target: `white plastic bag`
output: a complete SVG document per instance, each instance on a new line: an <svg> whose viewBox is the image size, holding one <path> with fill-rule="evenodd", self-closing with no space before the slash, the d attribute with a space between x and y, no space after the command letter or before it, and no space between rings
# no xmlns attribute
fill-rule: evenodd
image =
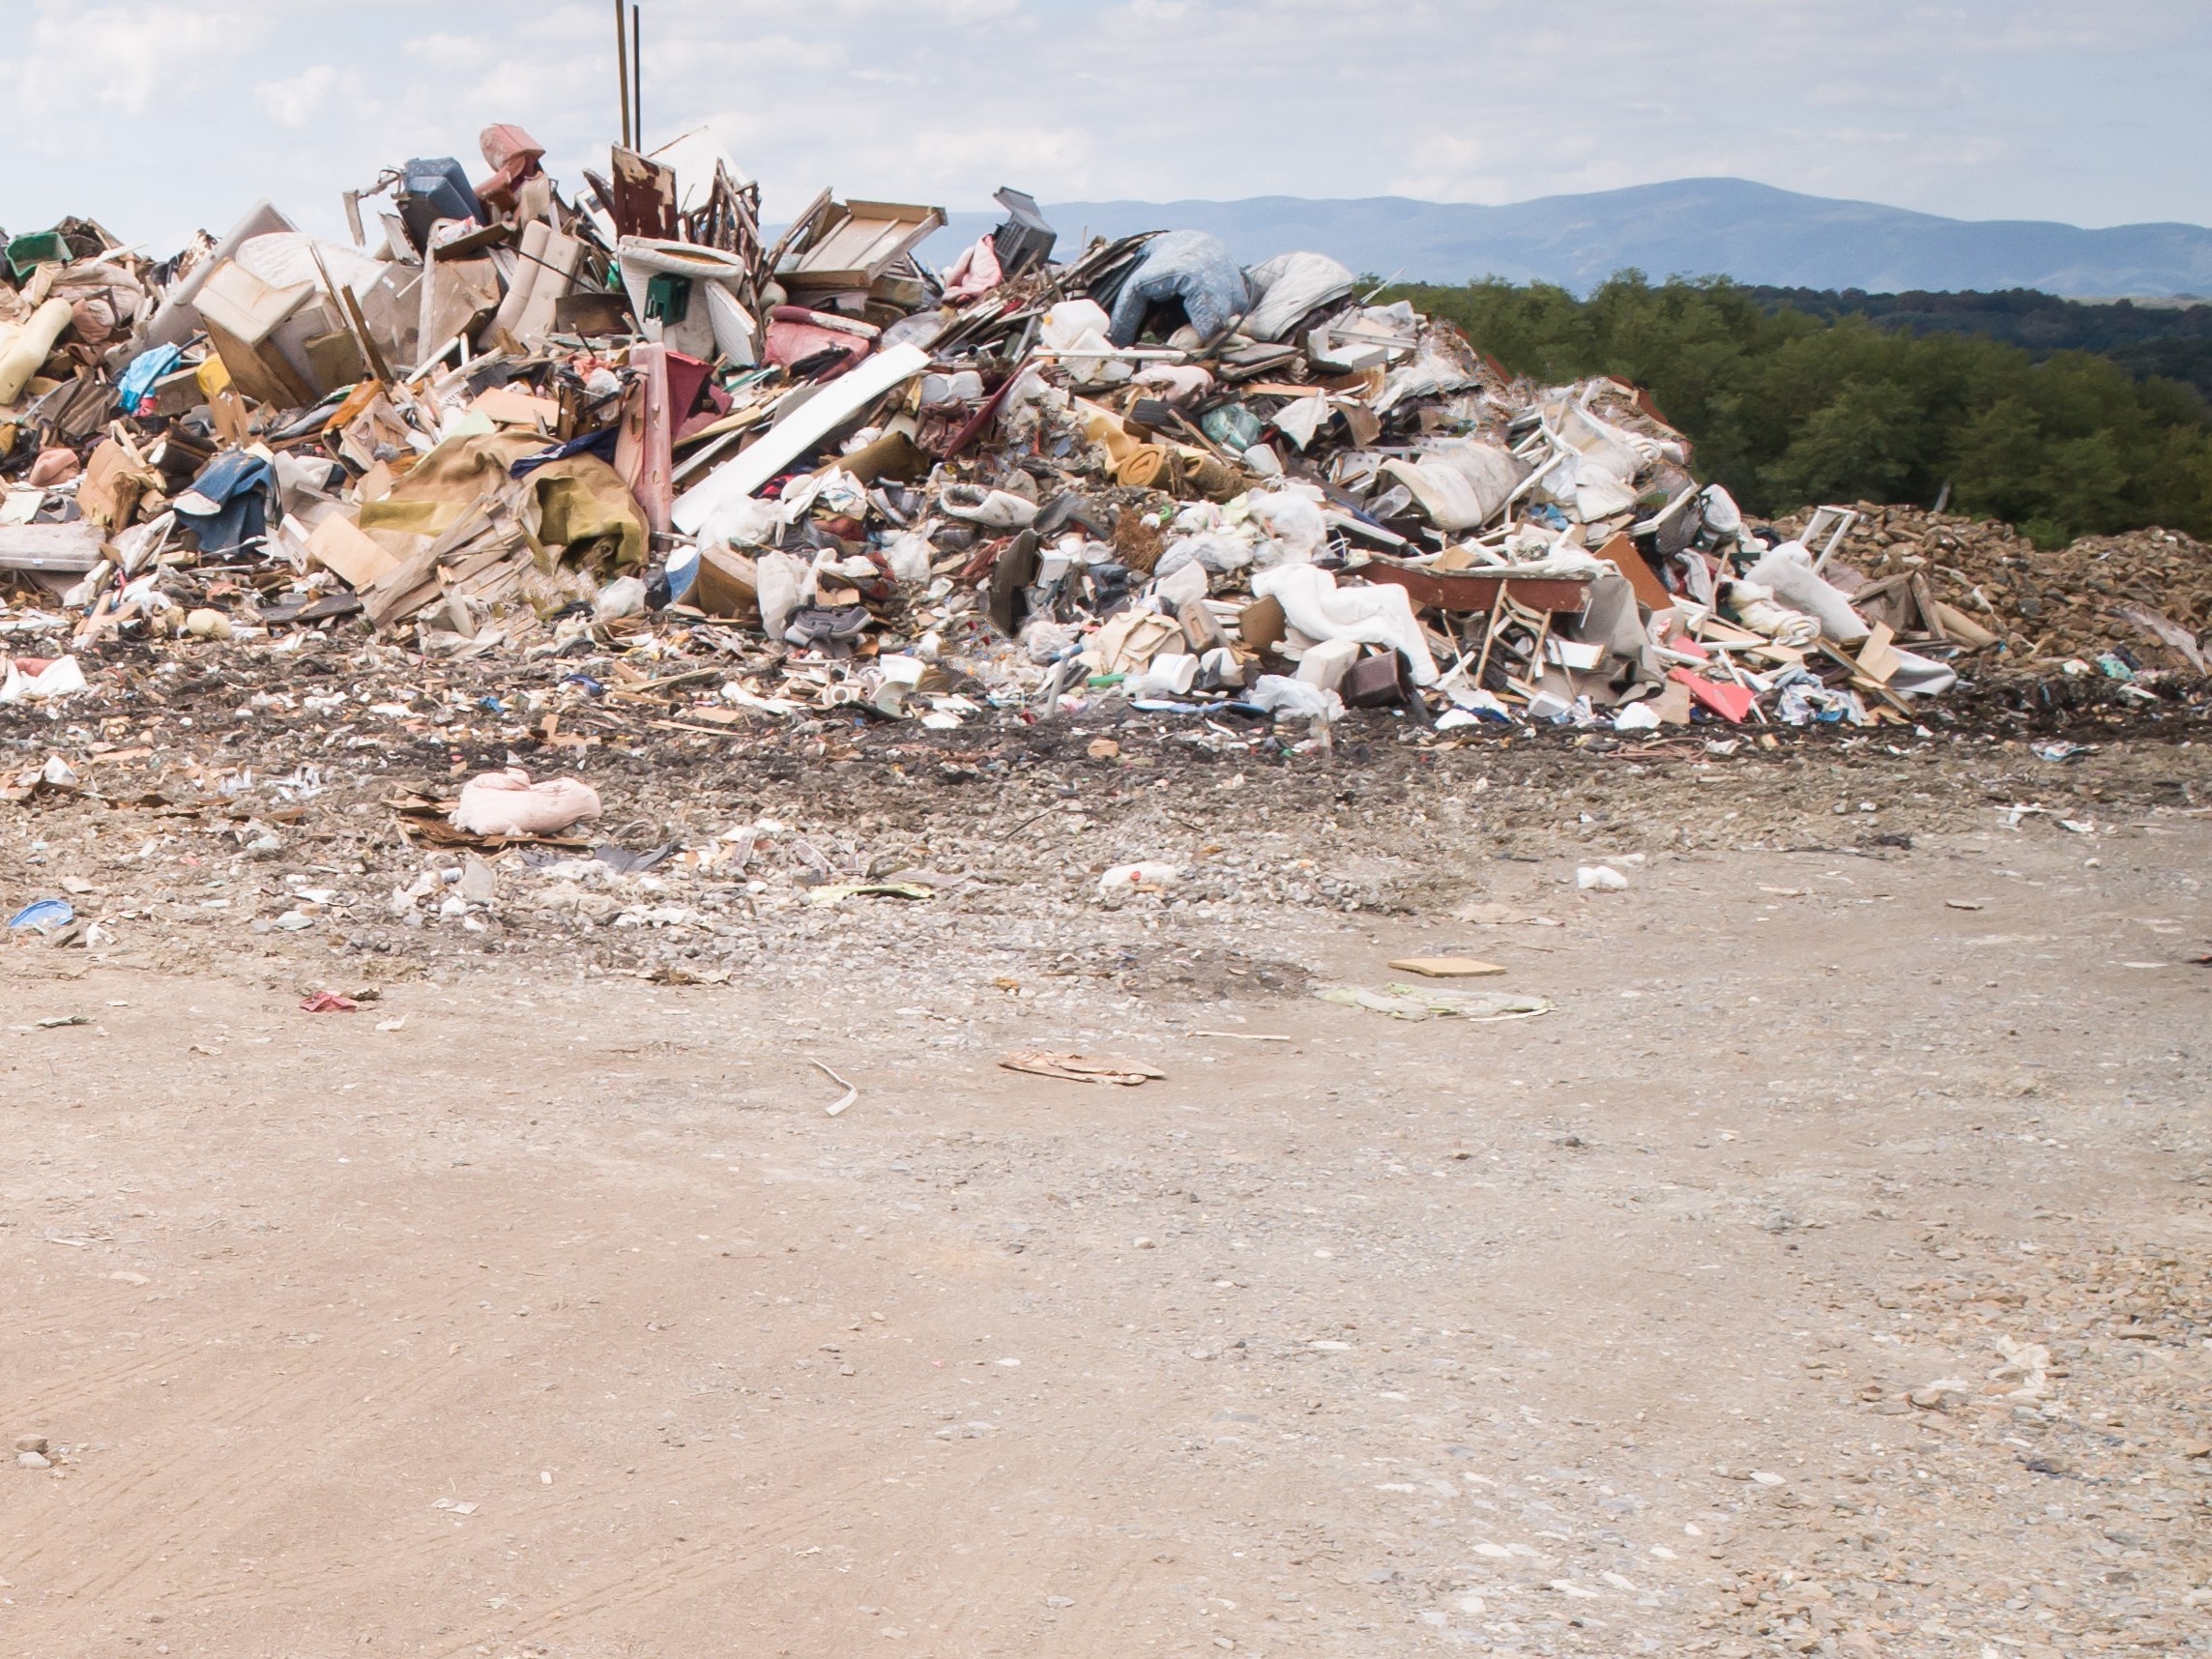
<svg viewBox="0 0 2212 1659"><path fill-rule="evenodd" d="M52 661L35 675L24 675L12 660L8 662L4 682L0 682L0 705L57 700L88 690L88 684L75 657L69 655Z"/></svg>
<svg viewBox="0 0 2212 1659"><path fill-rule="evenodd" d="M1343 640L1392 647L1405 655L1412 683L1423 687L1435 684L1439 672L1405 589L1384 585L1339 589L1331 573L1310 565L1288 565L1255 574L1250 585L1256 597L1273 597L1282 604L1287 626L1313 640Z"/></svg>
<svg viewBox="0 0 2212 1659"><path fill-rule="evenodd" d="M1265 529L1282 555L1270 561L1263 552L1261 562L1265 564L1309 563L1326 544L1327 525L1321 506L1296 485L1270 490L1253 490L1246 499L1251 518Z"/></svg>
<svg viewBox="0 0 2212 1659"><path fill-rule="evenodd" d="M1261 676L1246 695L1244 701L1277 715L1303 715L1332 722L1344 716L1344 705L1336 692L1287 676Z"/></svg>
<svg viewBox="0 0 2212 1659"><path fill-rule="evenodd" d="M812 572L809 564L794 555L777 552L764 552L755 560L756 592L765 630L771 641L781 641L790 615L800 603L802 587Z"/></svg>
<svg viewBox="0 0 2212 1659"><path fill-rule="evenodd" d="M747 496L732 498L715 509L701 526L697 538L703 544L735 547L757 547L771 543L784 519L777 503Z"/></svg>
<svg viewBox="0 0 2212 1659"><path fill-rule="evenodd" d="M885 556L894 579L903 583L927 583L931 578L932 544L922 532L910 530L896 535L884 548Z"/></svg>

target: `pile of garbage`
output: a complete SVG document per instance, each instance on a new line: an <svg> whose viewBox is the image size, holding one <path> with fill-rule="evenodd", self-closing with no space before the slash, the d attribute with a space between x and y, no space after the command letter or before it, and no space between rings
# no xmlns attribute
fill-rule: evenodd
<svg viewBox="0 0 2212 1659"><path fill-rule="evenodd" d="M1999 634L1917 578L1834 568L1857 512L1824 508L1794 536L1751 525L1638 390L1605 378L1550 388L1509 375L1453 328L1367 293L1348 267L1305 250L1240 268L1215 238L1187 230L1093 241L1068 256L1029 196L1000 191L1006 220L939 272L920 256L942 209L821 195L771 240L754 181L704 131L645 154L619 145L575 193L549 176L528 132L499 125L481 134L485 178L449 158L412 160L345 198L353 243L320 241L264 201L229 231L155 264L83 218L7 241L0 295L0 571L16 595L0 626L12 652L0 702L55 704L85 691L117 651L289 652L350 632L433 658L580 659L567 695L603 690L587 660L684 688L702 717L910 719L942 730L999 710L1048 719L1117 699L1164 715L1335 720L1348 707L1388 709L1441 729L1550 721L1633 732L1712 721L1906 722Z"/></svg>
<svg viewBox="0 0 2212 1659"><path fill-rule="evenodd" d="M1990 651L2014 666L2115 661L2130 677L2142 669L2204 674L2212 647L2212 549L2182 533L2156 529L2083 538L2064 548L2046 551L2001 523L1910 508L1860 503L1824 573L1866 613L1882 615L1904 633L1926 628L1935 605L1948 606L1973 626L1958 630L1959 643L1973 651ZM1783 534L1799 534L1808 521L1802 516L1779 521Z"/></svg>

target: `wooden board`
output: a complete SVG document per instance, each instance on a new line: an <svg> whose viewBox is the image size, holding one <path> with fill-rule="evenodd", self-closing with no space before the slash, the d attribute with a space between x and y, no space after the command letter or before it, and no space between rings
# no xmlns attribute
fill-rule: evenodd
<svg viewBox="0 0 2212 1659"><path fill-rule="evenodd" d="M1615 566L1630 582L1639 602L1655 611L1671 608L1675 600L1658 575L1636 548L1630 537L1625 534L1616 534L1593 553L1593 557Z"/></svg>
<svg viewBox="0 0 2212 1659"><path fill-rule="evenodd" d="M1489 612L1495 605L1501 586L1509 598L1528 609L1557 614L1581 614L1587 602L1589 583L1570 578L1526 578L1454 572L1439 573L1374 560L1348 570L1372 583L1385 583L1405 588L1414 602L1449 612Z"/></svg>

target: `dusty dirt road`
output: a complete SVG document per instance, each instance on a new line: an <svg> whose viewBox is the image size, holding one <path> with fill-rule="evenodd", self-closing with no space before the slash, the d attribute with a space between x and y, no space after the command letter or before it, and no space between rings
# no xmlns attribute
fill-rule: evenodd
<svg viewBox="0 0 2212 1659"><path fill-rule="evenodd" d="M338 925L297 941L177 889L136 896L109 950L8 949L0 1159L0 1429L44 1448L0 1472L0 1649L29 1655L483 1655L1823 1653L1995 1656L2201 1650L2212 1617L2207 1016L2212 1016L2204 748L2114 746L2042 779L2053 808L2008 827L1990 789L1932 759L1800 760L1769 775L1703 765L1632 786L1593 758L1562 786L1468 758L1424 806L1269 814L1266 781L1168 790L1198 840L1219 822L1247 873L1202 897L1096 902L1089 875L752 915L711 938L727 984L651 983L574 905L530 930L507 868L487 933ZM1457 948L1509 970L1475 983L1549 999L1541 1018L1405 1021L1315 999L1317 985L1385 983L1392 957ZM6 871L17 901L67 876L121 906L141 833L56 810ZM1016 1048L1121 1054L1167 1074L1134 1090L1048 1081L997 1067ZM382 995L351 1014L302 1013L303 990L372 980ZM1578 894L1573 868L1608 854L1629 890ZM1149 790L1092 813L1097 839L1159 804Z"/></svg>

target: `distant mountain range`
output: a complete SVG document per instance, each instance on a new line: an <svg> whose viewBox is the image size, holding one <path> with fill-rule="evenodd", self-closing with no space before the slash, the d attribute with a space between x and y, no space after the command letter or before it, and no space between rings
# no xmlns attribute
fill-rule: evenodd
<svg viewBox="0 0 2212 1659"><path fill-rule="evenodd" d="M2032 289L2075 297L2212 295L2212 229L2174 222L2094 229L2028 220L1965 221L1867 203L1805 195L1737 179L1687 180L1489 207L1388 197L1319 200L1276 196L1222 202L1073 202L1045 205L1065 258L1085 232L1117 236L1153 229L1197 228L1220 237L1247 264L1295 248L1325 251L1358 271L1413 281L1457 282L1486 276L1558 283L1582 294L1621 269L1636 268L1653 278L1723 275L1750 284L1877 292ZM958 213L921 250L939 268L1004 217L997 213Z"/></svg>

